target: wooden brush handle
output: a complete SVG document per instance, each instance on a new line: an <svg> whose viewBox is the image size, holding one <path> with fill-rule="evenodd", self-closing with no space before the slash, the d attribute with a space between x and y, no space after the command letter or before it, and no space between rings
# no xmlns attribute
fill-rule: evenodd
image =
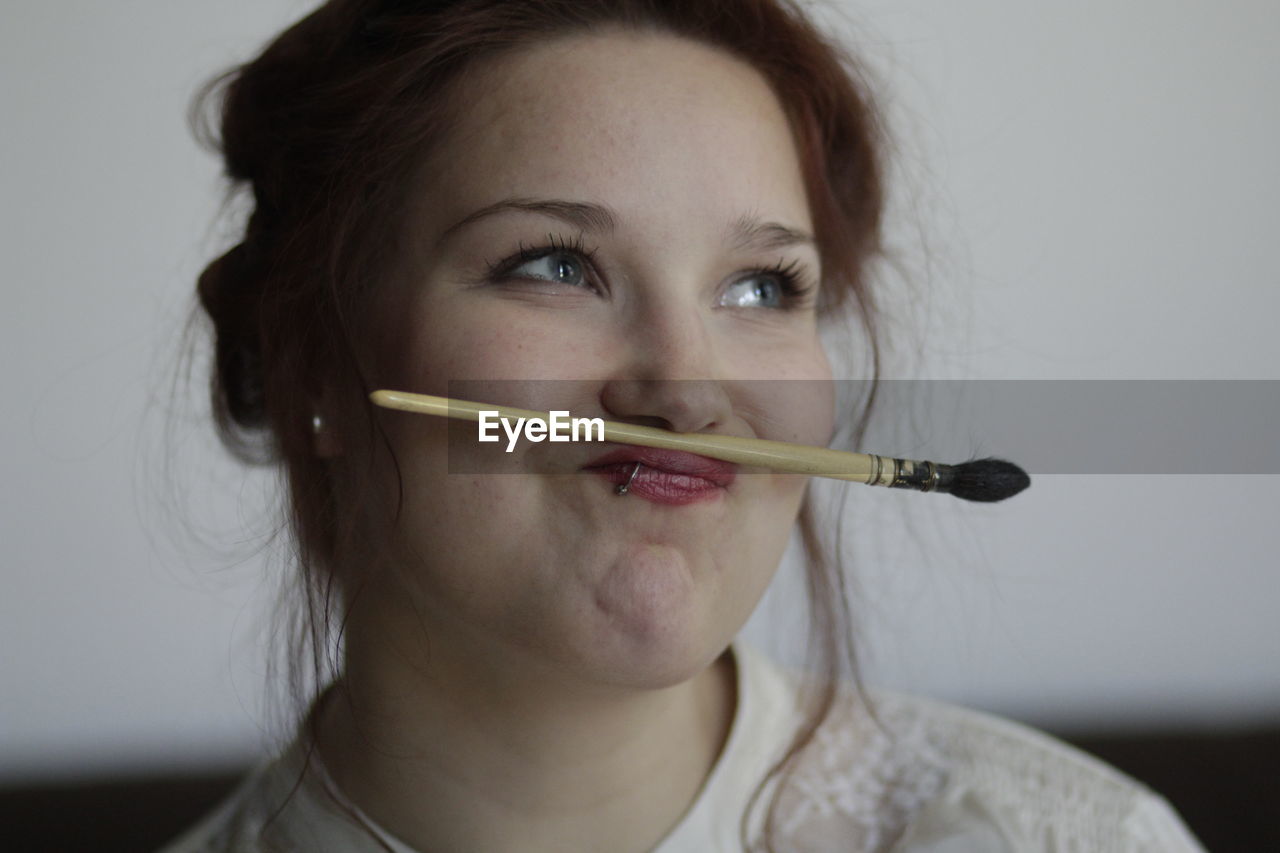
<svg viewBox="0 0 1280 853"><path fill-rule="evenodd" d="M684 451L742 465L763 467L785 472L875 484L890 476L894 460L867 454L852 453L779 441L729 436L677 433L654 428L604 420L604 439L610 442ZM550 413L399 391L379 390L369 396L379 407L479 422L481 411L494 412L504 419L533 418L547 419Z"/></svg>

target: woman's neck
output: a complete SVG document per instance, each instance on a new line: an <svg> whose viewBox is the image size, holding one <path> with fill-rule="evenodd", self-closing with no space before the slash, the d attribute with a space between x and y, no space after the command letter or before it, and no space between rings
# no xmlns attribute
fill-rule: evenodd
<svg viewBox="0 0 1280 853"><path fill-rule="evenodd" d="M324 765L345 795L385 830L420 851L652 850L690 808L725 744L736 707L736 673L731 655L726 653L692 679L670 687L648 690L573 684L505 660L486 668L432 638L429 656L404 647L405 633L394 641L385 634L386 618L368 634L365 623L351 622L346 641L346 674L318 710L318 746Z"/></svg>

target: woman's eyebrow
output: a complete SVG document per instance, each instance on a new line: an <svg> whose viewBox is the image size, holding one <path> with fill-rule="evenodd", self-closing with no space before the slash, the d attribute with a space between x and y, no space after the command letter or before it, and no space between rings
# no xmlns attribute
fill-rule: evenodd
<svg viewBox="0 0 1280 853"><path fill-rule="evenodd" d="M487 205L469 214L446 229L437 242L437 246L441 245L454 233L482 219L507 212L527 212L545 215L562 220L586 232L610 232L617 228L618 217L609 207L596 203L526 197L512 197ZM767 250L815 243L814 237L809 233L775 222L762 222L756 214L748 214L737 218L727 231L728 238L737 248Z"/></svg>
<svg viewBox="0 0 1280 853"><path fill-rule="evenodd" d="M815 245L815 238L807 232L775 222L762 222L754 213L738 218L729 229L729 238L737 248L744 249L768 250L798 245Z"/></svg>
<svg viewBox="0 0 1280 853"><path fill-rule="evenodd" d="M512 211L537 213L557 218L588 232L612 231L616 228L617 218L613 211L607 207L599 204L563 200L514 197L487 205L469 214L446 229L437 242L438 246L455 232L480 220L498 214Z"/></svg>

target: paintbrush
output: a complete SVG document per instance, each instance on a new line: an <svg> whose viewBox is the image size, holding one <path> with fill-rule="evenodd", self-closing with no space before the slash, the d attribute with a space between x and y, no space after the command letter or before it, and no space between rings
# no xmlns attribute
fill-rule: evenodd
<svg viewBox="0 0 1280 853"><path fill-rule="evenodd" d="M694 433L678 433L651 427L603 420L603 441L682 451L746 466L756 466L778 471L858 482L871 485L951 494L966 500L984 502L1001 501L1027 488L1031 480L1024 470L1009 461L993 458L976 459L952 465L828 449L773 440ZM369 396L379 407L479 422L483 413L491 418L515 421L522 418L547 420L549 413L437 396L379 389Z"/></svg>

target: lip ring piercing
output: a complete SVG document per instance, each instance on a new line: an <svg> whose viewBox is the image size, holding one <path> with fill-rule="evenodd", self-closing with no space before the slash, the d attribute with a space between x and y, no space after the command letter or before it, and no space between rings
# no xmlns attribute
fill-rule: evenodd
<svg viewBox="0 0 1280 853"><path fill-rule="evenodd" d="M630 485L635 478L642 464L643 463L637 462L636 465L626 483L618 485L615 489L615 494L619 496L625 496L628 492Z"/></svg>

